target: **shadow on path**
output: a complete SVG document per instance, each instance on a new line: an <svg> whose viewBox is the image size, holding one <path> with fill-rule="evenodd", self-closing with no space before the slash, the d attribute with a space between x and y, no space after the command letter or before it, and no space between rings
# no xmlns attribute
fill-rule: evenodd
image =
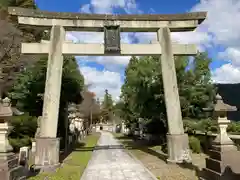
<svg viewBox="0 0 240 180"><path fill-rule="evenodd" d="M150 144L145 140L141 140L131 137L125 136L121 136L119 137L114 137L117 139L123 144L126 149L130 150L135 149L140 150L145 153L149 154L158 158L167 163L167 159L168 155L162 151L160 147L158 148L160 149L151 149L155 146L162 146L159 144ZM202 177L203 175L203 173L201 169L197 166L192 163L187 163L181 163L175 164L182 168L187 169L194 170L197 177Z"/></svg>
<svg viewBox="0 0 240 180"><path fill-rule="evenodd" d="M150 149L153 147L160 144L151 144L148 142L144 140L134 139L136 138L125 136L122 136L118 137L114 137L117 139L122 143L125 148L130 150L133 149L137 149L149 154L153 156L155 156L162 160L166 162L167 158L167 154L166 154L159 149L160 150L156 150Z"/></svg>

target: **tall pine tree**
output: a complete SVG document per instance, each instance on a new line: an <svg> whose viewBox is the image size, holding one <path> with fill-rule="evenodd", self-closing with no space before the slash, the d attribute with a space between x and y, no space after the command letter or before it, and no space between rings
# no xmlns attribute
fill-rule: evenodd
<svg viewBox="0 0 240 180"><path fill-rule="evenodd" d="M105 122L109 122L111 120L113 107L113 102L111 94L109 94L107 89L106 88L104 98L101 106L102 110L102 115L103 119Z"/></svg>

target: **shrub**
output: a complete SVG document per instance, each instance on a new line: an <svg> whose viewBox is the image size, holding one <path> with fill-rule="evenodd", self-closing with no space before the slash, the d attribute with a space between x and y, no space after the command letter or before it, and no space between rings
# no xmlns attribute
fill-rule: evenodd
<svg viewBox="0 0 240 180"><path fill-rule="evenodd" d="M211 119L194 120L192 119L186 119L184 120L183 120L185 132L189 134L194 134L195 131L207 132L211 132L216 133L218 132L218 127L216 123L217 122Z"/></svg>
<svg viewBox="0 0 240 180"><path fill-rule="evenodd" d="M218 130L216 123L216 121L214 121L211 119L204 119L199 121L197 126L196 129L198 131L207 132L211 132L209 131L213 132L217 132Z"/></svg>
<svg viewBox="0 0 240 180"><path fill-rule="evenodd" d="M28 116L30 115L26 113L24 115L18 116L14 116L11 121L11 125L13 128L10 132L9 137L12 138L19 138L30 137L34 137L37 127L37 118L32 116Z"/></svg>
<svg viewBox="0 0 240 180"><path fill-rule="evenodd" d="M9 138L9 142L12 147L14 152L19 152L20 148L24 146L28 146L31 145L31 138L29 137L23 137L25 138L20 138L12 139L14 138Z"/></svg>
<svg viewBox="0 0 240 180"><path fill-rule="evenodd" d="M9 138L9 142L13 148L13 149L14 152L18 152L20 148L21 147L25 146L29 146L31 143L31 138L33 138L34 137L37 126L37 118L35 117L29 116L29 114L25 113L24 115L18 116L14 116L11 121L12 130L10 131Z"/></svg>
<svg viewBox="0 0 240 180"><path fill-rule="evenodd" d="M164 134L164 136L167 132L167 127L166 127L164 122L162 120L158 119L152 119L150 120L144 119L145 125L144 132L145 132L149 134Z"/></svg>
<svg viewBox="0 0 240 180"><path fill-rule="evenodd" d="M228 127L227 130L228 132L236 134L240 134L240 123L238 122L231 122Z"/></svg>
<svg viewBox="0 0 240 180"><path fill-rule="evenodd" d="M200 140L197 138L193 136L190 136L189 139L189 146L193 153L200 153L201 151L201 147Z"/></svg>
<svg viewBox="0 0 240 180"><path fill-rule="evenodd" d="M195 130L196 132L197 122L195 120L189 119L185 119L184 121L183 119L184 131L189 134L194 134Z"/></svg>

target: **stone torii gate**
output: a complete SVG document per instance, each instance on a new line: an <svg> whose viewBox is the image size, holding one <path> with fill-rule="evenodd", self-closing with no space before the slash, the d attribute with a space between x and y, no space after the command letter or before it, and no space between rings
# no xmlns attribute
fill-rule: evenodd
<svg viewBox="0 0 240 180"><path fill-rule="evenodd" d="M28 26L47 30L51 29L51 33L50 42L32 43L22 43L21 50L22 54L43 54L48 55L48 61L47 76L45 88L44 101L42 116L42 120L40 126L40 136L36 141L36 155L35 164L40 167L53 167L58 165L59 139L56 139L59 108L59 104L61 84L63 60L63 55L88 56L136 56L159 55L162 66L162 73L163 79L168 122L168 133L167 137L168 143L168 161L178 163L185 161L191 161L191 157L189 153L188 137L184 132L180 105L176 75L174 60L174 56L189 55L195 55L197 51L196 45L186 44L188 45L171 43L170 32L174 32L193 31L206 17L206 12L200 12L183 14L163 15L110 15L90 14L45 12L36 10L10 7L8 12L18 18L18 23L26 28ZM104 44L78 44L65 41L65 31L83 31L104 32ZM120 32L157 32L158 42L153 44L124 44L120 42Z"/></svg>

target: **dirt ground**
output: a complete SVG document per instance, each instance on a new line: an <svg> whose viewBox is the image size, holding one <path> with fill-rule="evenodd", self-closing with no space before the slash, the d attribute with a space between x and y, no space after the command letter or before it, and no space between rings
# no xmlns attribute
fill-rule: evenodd
<svg viewBox="0 0 240 180"><path fill-rule="evenodd" d="M152 154L147 153L143 151L135 149L131 150L130 150L153 174L161 180L197 180L199 171L200 170L205 166L205 159L206 155L202 154L192 154L193 164L194 165L187 165L183 166L171 164L167 164L164 159Z"/></svg>
<svg viewBox="0 0 240 180"><path fill-rule="evenodd" d="M167 164L166 161L166 154L164 154L161 150L161 146L148 146L140 143L129 138L118 138L132 154L142 162L158 179L163 180L198 180L199 173L201 173L201 169L206 166L205 165L205 158L208 157L204 154L192 154L192 164L179 165L173 164Z"/></svg>

